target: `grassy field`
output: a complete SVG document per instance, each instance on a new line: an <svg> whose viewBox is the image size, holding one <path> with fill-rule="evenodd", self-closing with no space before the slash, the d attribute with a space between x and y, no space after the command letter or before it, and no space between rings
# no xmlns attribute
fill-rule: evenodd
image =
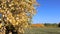
<svg viewBox="0 0 60 34"><path fill-rule="evenodd" d="M34 28L30 29L26 29L25 31L25 34L60 34L60 28Z"/></svg>

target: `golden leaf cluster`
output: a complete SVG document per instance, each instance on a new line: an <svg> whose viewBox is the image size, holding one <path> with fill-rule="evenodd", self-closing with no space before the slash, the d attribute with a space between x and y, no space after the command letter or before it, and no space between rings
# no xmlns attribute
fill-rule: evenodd
<svg viewBox="0 0 60 34"><path fill-rule="evenodd" d="M11 21L9 22L14 25L18 25L20 23L27 23L28 22L28 18L32 18L31 17L35 12L34 5L36 2L36 0L0 0L0 12L4 14L5 17L7 17L7 21ZM28 17L28 15L29 15L29 16Z"/></svg>
<svg viewBox="0 0 60 34"><path fill-rule="evenodd" d="M5 17L6 17L5 20L8 24L8 21L14 26L18 25L19 26L23 27L27 27L28 25L29 20L30 21L32 17L36 12L34 6L36 3L37 5L36 0L0 0L0 13L2 13L4 18Z"/></svg>

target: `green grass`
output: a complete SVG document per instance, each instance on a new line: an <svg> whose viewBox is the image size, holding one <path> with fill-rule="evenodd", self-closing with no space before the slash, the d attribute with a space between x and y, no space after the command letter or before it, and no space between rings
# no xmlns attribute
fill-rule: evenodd
<svg viewBox="0 0 60 34"><path fill-rule="evenodd" d="M33 28L31 29L25 29L25 34L60 34L60 28Z"/></svg>

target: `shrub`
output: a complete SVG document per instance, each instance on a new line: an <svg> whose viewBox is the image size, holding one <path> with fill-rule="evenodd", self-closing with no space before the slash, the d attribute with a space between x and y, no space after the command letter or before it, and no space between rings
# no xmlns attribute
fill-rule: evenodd
<svg viewBox="0 0 60 34"><path fill-rule="evenodd" d="M59 22L58 27L60 27L60 23Z"/></svg>

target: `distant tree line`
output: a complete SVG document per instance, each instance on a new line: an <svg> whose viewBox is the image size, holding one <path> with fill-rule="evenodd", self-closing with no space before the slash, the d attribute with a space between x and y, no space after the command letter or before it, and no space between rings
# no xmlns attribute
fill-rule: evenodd
<svg viewBox="0 0 60 34"><path fill-rule="evenodd" d="M54 24L48 23L43 24L47 27L51 27L49 26L54 27L60 27L60 23L56 24L58 23L52 23Z"/></svg>

